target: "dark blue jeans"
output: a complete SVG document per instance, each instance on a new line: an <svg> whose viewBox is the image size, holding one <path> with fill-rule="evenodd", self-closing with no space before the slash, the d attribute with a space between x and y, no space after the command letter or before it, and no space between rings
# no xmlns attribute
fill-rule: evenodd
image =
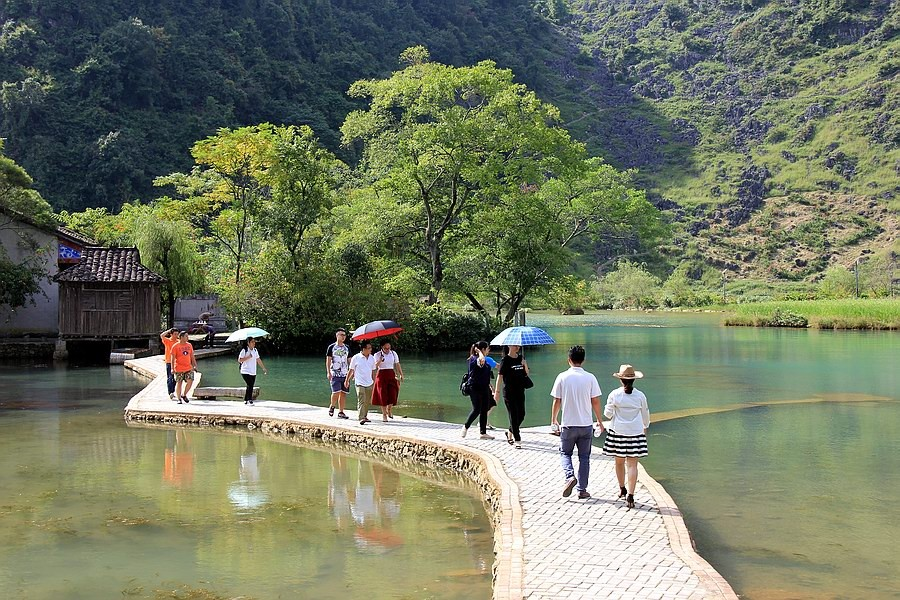
<svg viewBox="0 0 900 600"><path fill-rule="evenodd" d="M586 491L588 485L592 444L593 426L561 427L560 446L561 463L566 479L574 477L574 470L572 457L574 450L577 446L578 451L579 465L577 481L577 490Z"/></svg>
<svg viewBox="0 0 900 600"><path fill-rule="evenodd" d="M167 387L168 392L170 395L174 393L175 389L175 383L174 375L172 371L171 363L166 363Z"/></svg>

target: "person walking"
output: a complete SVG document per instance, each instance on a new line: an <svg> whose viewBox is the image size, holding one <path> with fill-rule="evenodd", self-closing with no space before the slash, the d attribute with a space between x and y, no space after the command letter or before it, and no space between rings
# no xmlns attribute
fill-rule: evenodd
<svg viewBox="0 0 900 600"><path fill-rule="evenodd" d="M244 346L239 355L238 360L240 367L240 373L247 386L244 399L245 404L254 405L253 392L257 371L257 365L263 369L263 372L267 375L268 371L260 357L256 345L256 341L254 337L249 337L244 341Z"/></svg>
<svg viewBox="0 0 900 600"><path fill-rule="evenodd" d="M462 429L461 436L465 438L472 423L477 419L479 419L480 439L495 439L487 431L487 415L492 406L493 396L490 385L492 368L487 360L490 349L489 343L482 340L472 345L467 363L470 383L470 390L469 397L472 405L472 409Z"/></svg>
<svg viewBox="0 0 900 600"><path fill-rule="evenodd" d="M326 371L332 392L328 414L334 416L335 407L338 407L338 418L345 419L350 418L344 413L346 396L345 381L349 369L350 349L345 343L346 335L346 329L340 328L335 333L336 341L328 346L326 353Z"/></svg>
<svg viewBox="0 0 900 600"><path fill-rule="evenodd" d="M176 400L175 393L175 381L171 361L171 349L179 341L179 330L172 328L164 331L160 335L160 339L164 347L164 361L166 365L167 385L167 392L171 400Z"/></svg>
<svg viewBox="0 0 900 600"><path fill-rule="evenodd" d="M561 409L562 416L560 432L560 453L565 482L562 493L563 497L568 497L577 486L578 498L586 499L591 497L587 490L589 478L593 428L603 431L600 397L601 389L595 376L583 369L582 365L585 359L585 349L577 345L571 347L568 353L568 361L570 368L557 376L551 391L552 403L551 419L554 424ZM575 475L572 457L576 446L578 451L579 466L577 479ZM592 419L592 411L596 416L596 425Z"/></svg>
<svg viewBox="0 0 900 600"><path fill-rule="evenodd" d="M384 342L379 351L375 355L375 366L376 374L372 398L372 404L382 408L383 422L393 418L392 408L398 403L399 388L404 376L397 353L391 349L391 342Z"/></svg>
<svg viewBox="0 0 900 600"><path fill-rule="evenodd" d="M609 393L604 411L604 415L611 420L602 450L603 454L615 457L615 470L620 489L619 499L625 498L628 509L634 508L634 492L637 480L637 470L639 459L648 455L648 447L646 433L650 423L650 415L646 397L641 391L634 388L634 381L643 377L643 372L635 370L632 365L623 364L613 376L621 380L621 386Z"/></svg>
<svg viewBox="0 0 900 600"><path fill-rule="evenodd" d="M506 433L507 442L521 450L521 439L520 428L525 416L525 379L529 372L527 363L520 353L520 347L516 345L509 345L506 355L501 359L497 381L493 396L495 402L498 400L502 386L503 395L509 418L509 428Z"/></svg>
<svg viewBox="0 0 900 600"><path fill-rule="evenodd" d="M373 375L376 369L375 358L372 354L372 344L368 341L362 341L360 352L351 358L349 371L345 381L345 388L349 389L349 383L352 378L355 382L358 406L358 414L359 422L361 425L371 422L367 417L372 399L374 380Z"/></svg>
<svg viewBox="0 0 900 600"><path fill-rule="evenodd" d="M187 395L189 392L194 379L194 373L196 369L196 360L193 347L189 341L187 332L180 332L179 342L174 345L171 350L171 364L176 384L175 393L179 404L189 402Z"/></svg>

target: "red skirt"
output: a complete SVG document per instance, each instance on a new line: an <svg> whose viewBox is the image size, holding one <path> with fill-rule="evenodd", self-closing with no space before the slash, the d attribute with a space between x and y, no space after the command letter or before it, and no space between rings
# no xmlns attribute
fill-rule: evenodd
<svg viewBox="0 0 900 600"><path fill-rule="evenodd" d="M399 384L393 369L382 369L377 372L372 398L372 405L377 406L383 406L394 405L398 404Z"/></svg>

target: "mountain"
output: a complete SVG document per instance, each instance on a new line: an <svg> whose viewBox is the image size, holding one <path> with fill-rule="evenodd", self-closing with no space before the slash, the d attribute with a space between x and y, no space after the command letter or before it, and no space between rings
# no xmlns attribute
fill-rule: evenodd
<svg viewBox="0 0 900 600"><path fill-rule="evenodd" d="M6 0L0 4L0 137L6 138L6 152L33 176L41 193L58 209L79 210L88 206L116 207L129 200L154 198L153 177L191 168L190 145L220 128L265 122L309 124L328 147L348 161L355 157L339 145L339 124L355 105L345 92L355 79L384 76L397 67L397 55L408 46L424 44L436 61L459 65L490 58L561 109L566 126L593 151L620 168L633 168L656 204L670 213L679 233L668 251L674 260L699 246L719 264L735 243L728 236L775 200L790 203L809 194L827 204L832 196L849 209L873 202L893 216L900 208L900 8L889 0L464 0L449 3L432 0L125 0L66 2L59 0ZM864 239L890 245L897 237L891 221L876 216ZM784 272L759 262L759 252L735 269L779 278ZM815 276L806 265L789 276Z"/></svg>

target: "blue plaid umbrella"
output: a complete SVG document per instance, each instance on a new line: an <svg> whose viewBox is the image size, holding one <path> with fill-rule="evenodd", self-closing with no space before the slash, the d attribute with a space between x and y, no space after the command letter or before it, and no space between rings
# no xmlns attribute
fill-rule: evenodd
<svg viewBox="0 0 900 600"><path fill-rule="evenodd" d="M511 345L522 346L556 344L552 337L540 328L528 326L516 326L507 328L495 337L490 343L493 346Z"/></svg>

